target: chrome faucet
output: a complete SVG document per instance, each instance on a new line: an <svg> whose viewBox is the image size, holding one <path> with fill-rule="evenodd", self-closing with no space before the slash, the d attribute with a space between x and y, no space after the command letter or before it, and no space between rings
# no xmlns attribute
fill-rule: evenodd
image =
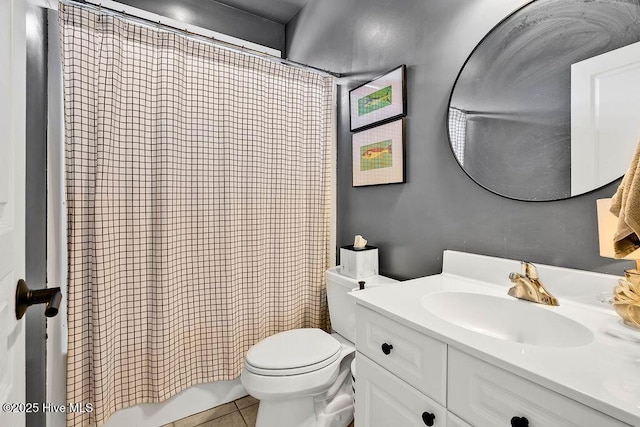
<svg viewBox="0 0 640 427"><path fill-rule="evenodd" d="M510 273L509 278L515 285L509 289L508 294L513 297L538 303L548 305L555 306L559 305L557 298L547 291L539 279L536 267L532 263L521 261L522 269L522 274L514 272Z"/></svg>

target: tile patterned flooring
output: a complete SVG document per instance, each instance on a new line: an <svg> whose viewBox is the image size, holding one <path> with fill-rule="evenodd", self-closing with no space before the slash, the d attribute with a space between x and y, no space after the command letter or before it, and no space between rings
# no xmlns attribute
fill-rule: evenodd
<svg viewBox="0 0 640 427"><path fill-rule="evenodd" d="M176 421L162 427L255 427L255 422L257 415L259 401L250 396L246 396L237 400L190 416Z"/></svg>
<svg viewBox="0 0 640 427"><path fill-rule="evenodd" d="M198 413L163 426L164 427L255 427L255 423L259 404L258 400L250 396L246 396L235 401ZM348 427L354 427L353 421Z"/></svg>

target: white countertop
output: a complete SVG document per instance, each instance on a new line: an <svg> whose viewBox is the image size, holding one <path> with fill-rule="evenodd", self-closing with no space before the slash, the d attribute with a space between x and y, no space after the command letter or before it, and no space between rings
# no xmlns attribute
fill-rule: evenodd
<svg viewBox="0 0 640 427"><path fill-rule="evenodd" d="M611 290L617 279L613 276L554 267L537 265L541 280L550 292L557 296L561 305L557 307L535 305L570 318L587 327L595 336L589 344L575 347L543 347L498 339L457 326L424 309L422 299L433 293L457 291L480 293L514 300L506 294L510 286L507 271L519 271L519 264L515 261L449 251L445 251L443 274L415 279L392 285L352 292L356 302L416 330L480 359L525 378L620 420L634 426L640 426L640 343L613 337L603 332L610 328L640 338L640 332L623 325L620 319L610 307L597 303L596 291ZM468 270L474 273L463 276L459 274ZM523 304L534 304L529 301L518 301Z"/></svg>

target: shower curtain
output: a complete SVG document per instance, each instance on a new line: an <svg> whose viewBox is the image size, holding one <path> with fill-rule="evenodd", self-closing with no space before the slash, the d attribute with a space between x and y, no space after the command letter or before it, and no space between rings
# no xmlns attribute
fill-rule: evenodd
<svg viewBox="0 0 640 427"><path fill-rule="evenodd" d="M64 79L69 271L69 340L67 394L68 403L93 403L93 413L68 413L68 425L102 424L116 410L145 402L160 402L194 384L238 378L247 349L263 337L291 328L329 326L323 272L330 265L331 189L331 124L333 80L307 71L214 46L190 38L79 7L60 4Z"/></svg>

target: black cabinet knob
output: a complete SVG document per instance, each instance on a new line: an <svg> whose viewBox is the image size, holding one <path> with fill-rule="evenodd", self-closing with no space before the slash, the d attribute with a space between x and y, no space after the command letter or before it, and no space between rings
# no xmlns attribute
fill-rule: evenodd
<svg viewBox="0 0 640 427"><path fill-rule="evenodd" d="M514 416L511 420L511 426L514 427L528 427L529 425L528 419L525 417L520 417Z"/></svg>
<svg viewBox="0 0 640 427"><path fill-rule="evenodd" d="M393 349L393 345L387 343L383 343L381 347L382 348L382 352L386 355L389 355L392 349Z"/></svg>
<svg viewBox="0 0 640 427"><path fill-rule="evenodd" d="M423 412L422 415L422 419L426 426L433 426L434 424L435 419L435 415L432 413L427 412Z"/></svg>

